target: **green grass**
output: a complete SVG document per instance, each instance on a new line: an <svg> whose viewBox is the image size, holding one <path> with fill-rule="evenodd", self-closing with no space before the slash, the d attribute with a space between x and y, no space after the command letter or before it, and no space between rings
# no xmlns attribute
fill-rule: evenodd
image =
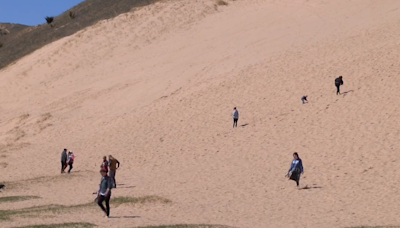
<svg viewBox="0 0 400 228"><path fill-rule="evenodd" d="M154 203L158 202L163 203L168 203L172 202L168 199L162 197L151 195L152 196L134 197L124 197L124 196L112 198L111 199L110 203L113 204L119 205L122 204L135 204Z"/></svg>
<svg viewBox="0 0 400 228"><path fill-rule="evenodd" d="M348 228L400 228L400 226L357 226L355 227L345 227Z"/></svg>
<svg viewBox="0 0 400 228"><path fill-rule="evenodd" d="M15 228L90 228L95 227L95 225L91 223L63 223L61 224L56 224L38 225L34 225L19 227L12 227Z"/></svg>
<svg viewBox="0 0 400 228"><path fill-rule="evenodd" d="M0 220L10 220L11 216L31 214L37 214L49 212L54 214L63 212L70 209L79 209L92 207L96 207L98 205L94 202L89 202L89 203L73 205L66 206L64 205L48 205L38 206L20 209L12 210L0 210ZM156 202L163 203L168 203L172 202L168 199L157 196L145 196L141 197L119 197L111 198L110 203L112 205L131 204L135 204L156 203Z"/></svg>
<svg viewBox="0 0 400 228"><path fill-rule="evenodd" d="M152 226L136 227L133 228L230 228L227 226L220 225L216 225L198 224L177 224L175 225L164 225Z"/></svg>
<svg viewBox="0 0 400 228"><path fill-rule="evenodd" d="M7 202L12 202L23 201L33 199L38 199L41 197L37 196L9 196L5 197L0 197L0 203Z"/></svg>

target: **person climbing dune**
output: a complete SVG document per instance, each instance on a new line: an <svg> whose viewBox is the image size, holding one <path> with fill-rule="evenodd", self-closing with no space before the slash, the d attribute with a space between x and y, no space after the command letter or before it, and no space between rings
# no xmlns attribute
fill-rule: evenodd
<svg viewBox="0 0 400 228"><path fill-rule="evenodd" d="M339 76L339 77L335 79L335 85L337 89L337 95L340 95L340 86L344 84L343 83L342 76Z"/></svg>

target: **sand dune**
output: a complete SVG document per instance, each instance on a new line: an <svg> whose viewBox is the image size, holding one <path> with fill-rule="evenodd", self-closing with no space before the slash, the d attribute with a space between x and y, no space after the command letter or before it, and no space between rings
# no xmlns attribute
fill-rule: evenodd
<svg viewBox="0 0 400 228"><path fill-rule="evenodd" d="M72 211L74 221L93 222L102 227L128 227L144 225L188 223L220 224L235 227L259 228L270 227L342 227L364 225L400 225L397 211L400 199L397 181L400 177L398 152L399 146L399 70L400 1L370 0L339 1L309 0L283 1L263 0L229 1L227 6L217 6L213 0L173 0L160 2L97 24L76 34L53 43L27 56L0 72L0 148L2 181L15 182L30 179L25 185L2 191L1 195L39 195L41 199L1 204L11 209L50 204L74 205L91 201L99 180L97 172L103 155L112 154L123 163L116 179L123 185L113 191L113 197L155 195L170 199L173 203L133 206L122 205L112 209L112 215L141 217L112 219L99 223L102 215L100 210ZM284 178L294 151L299 151L305 167L300 190ZM68 177L59 175L59 156L64 146L76 152L75 174ZM10 221L0 221L1 227L70 221L59 214L43 218L15 218ZM339 74L344 77L343 94L336 97L333 81ZM232 130L230 112L235 105L240 113L239 128ZM309 104L302 105L300 99L302 95L309 95Z"/></svg>

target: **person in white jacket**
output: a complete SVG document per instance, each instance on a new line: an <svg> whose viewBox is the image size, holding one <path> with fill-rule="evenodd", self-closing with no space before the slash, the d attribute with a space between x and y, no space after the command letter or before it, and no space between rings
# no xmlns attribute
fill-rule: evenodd
<svg viewBox="0 0 400 228"><path fill-rule="evenodd" d="M235 106L232 113L233 121L233 129L236 125L237 128L238 117L239 119L239 114Z"/></svg>

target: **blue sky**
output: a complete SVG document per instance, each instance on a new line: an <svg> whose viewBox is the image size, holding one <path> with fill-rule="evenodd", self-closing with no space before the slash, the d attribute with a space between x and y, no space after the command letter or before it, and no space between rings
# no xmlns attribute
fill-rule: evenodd
<svg viewBox="0 0 400 228"><path fill-rule="evenodd" d="M83 1L84 0L0 0L0 23L3 22L16 23L28 25L35 25L44 23L45 21L44 17L49 16L56 16L72 7L73 6Z"/></svg>

